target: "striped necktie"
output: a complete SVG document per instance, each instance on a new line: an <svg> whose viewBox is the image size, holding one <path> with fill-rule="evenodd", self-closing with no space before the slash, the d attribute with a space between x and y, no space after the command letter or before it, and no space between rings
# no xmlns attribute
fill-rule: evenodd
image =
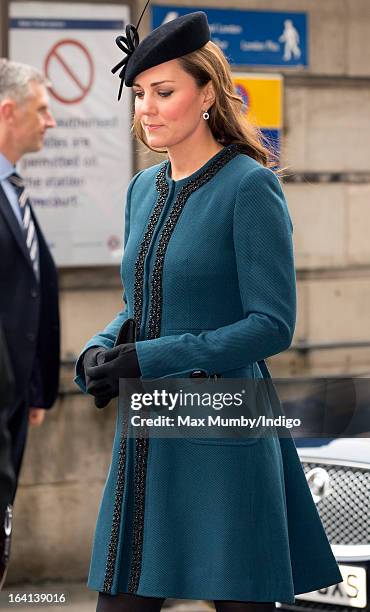
<svg viewBox="0 0 370 612"><path fill-rule="evenodd" d="M31 214L31 208L24 181L17 173L13 173L8 179L15 189L17 196L25 233L26 243L34 271L37 278L39 279L39 267L38 244L36 229Z"/></svg>

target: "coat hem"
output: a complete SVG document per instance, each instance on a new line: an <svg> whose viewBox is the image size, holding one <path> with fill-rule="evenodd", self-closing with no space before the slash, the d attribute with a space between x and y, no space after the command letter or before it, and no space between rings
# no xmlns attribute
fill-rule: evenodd
<svg viewBox="0 0 370 612"><path fill-rule="evenodd" d="M207 601L222 600L227 601L231 600L236 601L267 602L271 601L290 604L295 604L295 595L299 595L343 582L343 580L337 580L332 578L328 578L320 581L316 580L304 587L295 587L293 595L282 594L269 592L263 594L249 591L238 595L234 593L225 594L194 591L195 592L185 592L177 590L165 592L148 589L139 588L135 594L146 597L154 597L168 599L203 600ZM89 589L104 593L104 588L102 584L96 585L88 581L87 585ZM119 589L113 589L113 594L128 592Z"/></svg>
<svg viewBox="0 0 370 612"><path fill-rule="evenodd" d="M195 591L196 592L168 591L166 592L139 588L135 594L144 597L152 597L168 599L200 600L209 601L219 600L230 601L250 601L261 602L276 601L293 604L295 600L294 596L290 597L286 596L276 597L278 596L269 593L261 595L254 594L251 592L246 592L240 595L236 595L233 593L226 594L216 593L210 593ZM88 589L103 593L105 592L102 584L94 586L92 583L87 583ZM127 593L128 591L117 589L113 589L111 595L113 596L119 593Z"/></svg>

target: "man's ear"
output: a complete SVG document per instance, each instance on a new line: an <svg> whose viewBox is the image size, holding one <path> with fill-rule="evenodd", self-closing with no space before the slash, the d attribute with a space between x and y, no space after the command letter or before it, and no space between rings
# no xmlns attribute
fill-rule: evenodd
<svg viewBox="0 0 370 612"><path fill-rule="evenodd" d="M15 111L16 107L16 102L10 98L5 98L4 100L0 102L0 118L4 121L10 123L13 121Z"/></svg>

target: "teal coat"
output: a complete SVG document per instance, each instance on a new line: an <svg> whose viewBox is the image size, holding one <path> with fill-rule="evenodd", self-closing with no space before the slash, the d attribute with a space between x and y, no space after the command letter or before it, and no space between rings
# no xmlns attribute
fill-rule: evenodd
<svg viewBox="0 0 370 612"><path fill-rule="evenodd" d="M127 436L127 421L119 407L111 462L98 518L88 584L93 589L110 593L129 592L145 596L176 598L295 602L293 596L343 581L311 495L292 438L259 437L240 440L164 439L139 440ZM122 265L125 309L83 348L100 345L111 349L123 320L133 317L140 329L137 352L143 378L189 377L194 370L202 370L209 376L260 378L270 376L263 360L288 348L294 334L296 303L291 221L279 180L273 173L232 145L222 150L193 175L175 182L170 177L170 163L163 163L138 173L129 184L125 216L125 249ZM80 358L77 367L77 383L85 390Z"/></svg>

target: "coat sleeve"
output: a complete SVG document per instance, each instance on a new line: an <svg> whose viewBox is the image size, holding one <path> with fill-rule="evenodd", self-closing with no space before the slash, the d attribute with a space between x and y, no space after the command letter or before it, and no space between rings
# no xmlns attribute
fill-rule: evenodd
<svg viewBox="0 0 370 612"><path fill-rule="evenodd" d="M291 343L295 326L296 310L296 293L292 235L292 224L280 181L272 170L259 165L244 177L239 186L235 202L233 225L234 246L241 300L243 308L243 318L230 324L196 335L189 333L140 341L136 344L138 358L143 378L186 377L195 369L202 369L209 375L241 368L287 349Z"/></svg>
<svg viewBox="0 0 370 612"><path fill-rule="evenodd" d="M85 380L83 366L83 357L85 353L90 347L101 346L108 349L112 348L115 342L118 333L123 323L128 317L126 296L123 290L123 301L125 305L125 308L117 314L115 318L100 332L93 336L86 344L80 354L76 363L74 382L85 392ZM126 246L129 235L130 229L131 195L132 189L137 179L142 172L135 175L128 186L125 210L125 221L124 246Z"/></svg>

